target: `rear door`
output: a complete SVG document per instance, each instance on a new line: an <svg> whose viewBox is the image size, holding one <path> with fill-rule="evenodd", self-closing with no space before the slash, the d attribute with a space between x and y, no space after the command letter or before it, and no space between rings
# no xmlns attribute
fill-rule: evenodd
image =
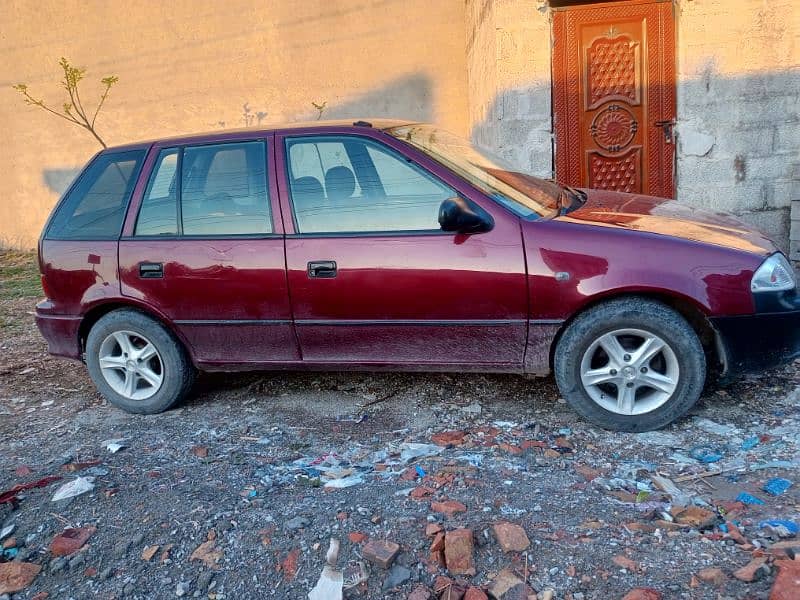
<svg viewBox="0 0 800 600"><path fill-rule="evenodd" d="M527 301L524 258L518 220L475 192L448 172L382 132L371 130L360 136L346 131L324 135L288 133L276 135L277 168L287 234L286 249L289 284L295 322L304 362L327 364L377 365L386 364L425 368L457 366L496 370L521 370L526 337ZM481 205L496 221L493 231L467 236L440 231L437 219L440 202L457 194Z"/></svg>
<svg viewBox="0 0 800 600"><path fill-rule="evenodd" d="M207 368L229 364L258 364L298 360L299 354L291 320L286 279L282 228L270 158L272 149L268 139L260 138L174 146L155 146L148 157L149 176L146 185L138 186L119 247L122 293L147 306L170 321L189 344L197 361Z"/></svg>

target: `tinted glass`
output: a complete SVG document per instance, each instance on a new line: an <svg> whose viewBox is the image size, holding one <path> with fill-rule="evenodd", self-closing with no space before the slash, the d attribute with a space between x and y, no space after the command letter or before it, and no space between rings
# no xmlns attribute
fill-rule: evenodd
<svg viewBox="0 0 800 600"><path fill-rule="evenodd" d="M265 146L263 142L246 142L205 146L187 147L183 153L181 171L181 206L183 235L196 235L264 234L272 231L267 189Z"/></svg>
<svg viewBox="0 0 800 600"><path fill-rule="evenodd" d="M287 140L290 189L298 231L304 233L421 231L439 230L438 217L439 206L444 199L455 196L455 191L393 150L365 138L343 136L339 137L306 137Z"/></svg>
<svg viewBox="0 0 800 600"><path fill-rule="evenodd" d="M145 153L144 149L125 152L101 154L81 173L78 180L59 206L47 231L47 237L54 239L115 239L119 237L129 198L136 181Z"/></svg>
<svg viewBox="0 0 800 600"><path fill-rule="evenodd" d="M178 234L177 203L177 181L178 149L167 149L161 151L150 178L138 216L135 235L174 235Z"/></svg>

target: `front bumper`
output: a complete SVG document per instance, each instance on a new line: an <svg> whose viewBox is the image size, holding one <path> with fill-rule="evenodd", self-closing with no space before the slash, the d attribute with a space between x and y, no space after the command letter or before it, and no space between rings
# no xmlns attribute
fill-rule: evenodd
<svg viewBox="0 0 800 600"><path fill-rule="evenodd" d="M800 299L788 306L783 306L793 310L780 310L776 312L758 312L752 315L720 317L710 319L717 333L723 365L723 376L727 377L754 372L788 363L800 356Z"/></svg>
<svg viewBox="0 0 800 600"><path fill-rule="evenodd" d="M82 317L54 314L48 312L53 309L51 303L46 300L37 304L35 321L41 334L47 342L49 354L81 361L81 352L79 334L79 329Z"/></svg>

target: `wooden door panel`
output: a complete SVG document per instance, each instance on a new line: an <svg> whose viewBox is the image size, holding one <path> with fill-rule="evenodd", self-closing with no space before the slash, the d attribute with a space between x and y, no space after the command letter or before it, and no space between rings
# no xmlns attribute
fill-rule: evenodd
<svg viewBox="0 0 800 600"><path fill-rule="evenodd" d="M671 3L620 2L560 10L554 13L554 125L556 137L556 175L558 180L571 185L671 197L673 193L673 176L674 146L663 127L663 122L673 122L675 115L674 46L674 27Z"/></svg>

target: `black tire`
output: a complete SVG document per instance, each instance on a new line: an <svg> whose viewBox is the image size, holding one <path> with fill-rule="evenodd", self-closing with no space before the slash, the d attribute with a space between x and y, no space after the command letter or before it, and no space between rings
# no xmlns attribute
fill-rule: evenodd
<svg viewBox="0 0 800 600"><path fill-rule="evenodd" d="M661 428L681 417L696 403L703 389L706 376L706 357L698 336L686 320L670 307L651 299L636 297L628 297L608 301L579 314L567 327L557 344L554 359L555 378L562 395L572 408L587 420L605 429L629 432L642 432ZM590 396L581 379L581 361L595 341L605 334L622 329L639 329L658 336L671 348L679 368L679 373L674 391L664 403L651 411L633 415L620 414L606 409Z"/></svg>
<svg viewBox="0 0 800 600"><path fill-rule="evenodd" d="M101 394L112 404L130 413L143 414L155 414L163 412L183 400L192 387L196 376L196 372L182 344L158 321L138 311L130 309L119 309L108 313L99 319L90 330L86 342L86 362L89 374ZM106 338L115 332L133 332L141 335L155 347L163 364L161 385L153 395L144 399L132 399L117 393L107 381L100 368L100 348Z"/></svg>

